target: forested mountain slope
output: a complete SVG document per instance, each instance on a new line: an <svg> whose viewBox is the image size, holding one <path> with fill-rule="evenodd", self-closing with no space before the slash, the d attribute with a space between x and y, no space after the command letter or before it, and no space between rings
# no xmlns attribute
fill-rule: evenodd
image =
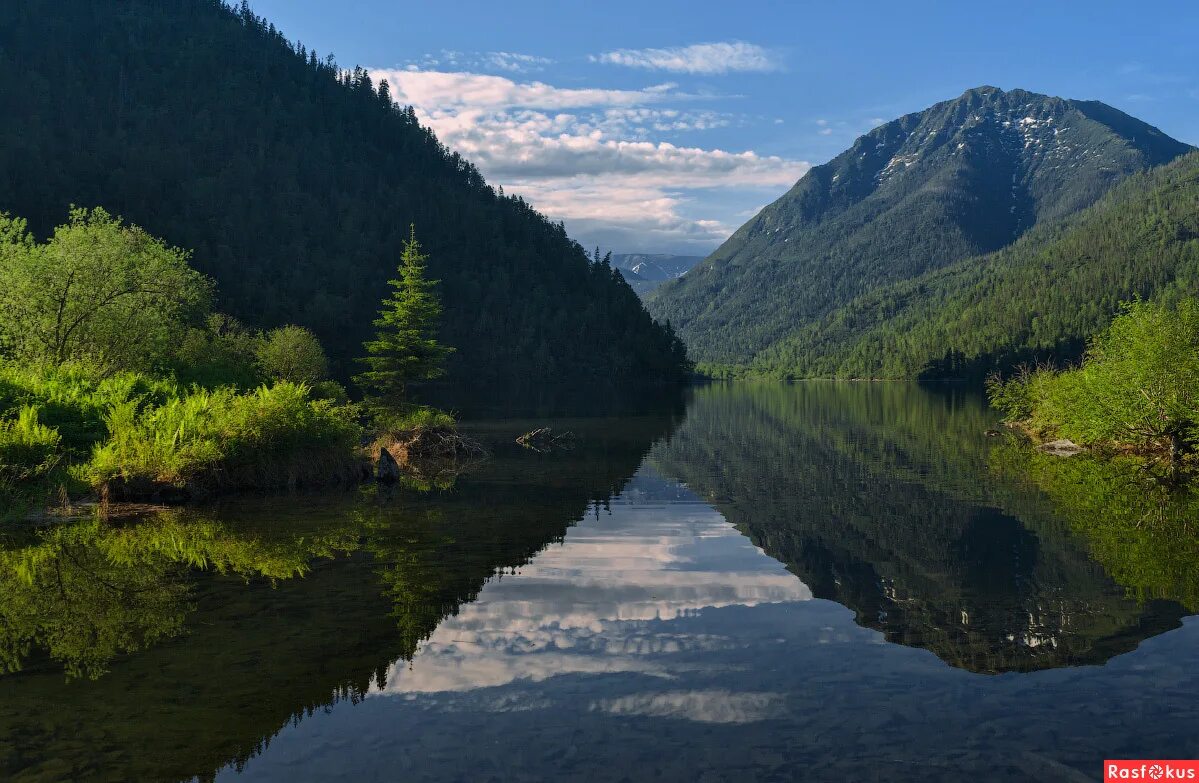
<svg viewBox="0 0 1199 783"><path fill-rule="evenodd" d="M629 286L608 265L594 265L558 224L551 223L520 199L498 196L471 164L446 148L359 69L346 74L332 61L289 41L262 19L212 0L26 0L0 4L0 209L27 217L40 233L64 221L69 204L100 205L178 246L194 249L193 265L218 281L219 307L260 327L295 322L315 330L346 373L350 371L398 260L401 240L414 222L447 308L442 339L458 350L449 363L452 378L479 380L504 377L677 377L685 360L681 345L652 321Z"/></svg>
<svg viewBox="0 0 1199 783"><path fill-rule="evenodd" d="M808 172L789 192L755 216L701 264L678 281L663 286L648 302L652 314L672 321L699 361L742 365L815 320L873 290L1008 245L1039 222L1059 220L1089 205L1127 175L1167 162L1191 149L1156 129L1099 102L1060 99L1023 91L980 87L957 98L885 124L858 139L848 151Z"/></svg>
<svg viewBox="0 0 1199 783"><path fill-rule="evenodd" d="M1156 169L1130 177L1093 206L1065 220L1038 227L1007 248L989 255L965 260L908 281L878 289L837 310L756 357L752 369L771 375L875 377L977 377L1027 361L1074 358L1081 352L1086 338L1104 328L1123 302L1138 297L1171 299L1199 294L1199 155L1197 151Z"/></svg>

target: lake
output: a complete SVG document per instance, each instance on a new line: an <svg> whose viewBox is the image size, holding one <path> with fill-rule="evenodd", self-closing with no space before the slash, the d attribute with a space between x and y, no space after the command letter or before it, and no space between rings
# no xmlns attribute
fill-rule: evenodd
<svg viewBox="0 0 1199 783"><path fill-rule="evenodd" d="M1031 455L1008 437L988 437L996 422L978 393L952 386L818 382L709 385L597 406L589 417L577 406L539 399L513 412L479 409L469 428L493 454L457 475L428 475L395 489L234 499L134 519L5 532L0 560L0 764L3 780L706 781L1096 781L1104 758L1199 758L1199 556L1188 498L1156 496L1135 479L1088 461ZM574 434L567 447L538 452L513 443L519 433L543 424Z"/></svg>

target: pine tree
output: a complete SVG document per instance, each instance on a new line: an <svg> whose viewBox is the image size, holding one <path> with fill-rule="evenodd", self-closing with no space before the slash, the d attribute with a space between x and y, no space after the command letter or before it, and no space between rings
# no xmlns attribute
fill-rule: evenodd
<svg viewBox="0 0 1199 783"><path fill-rule="evenodd" d="M410 226L410 238L404 243L398 278L388 281L394 292L383 301L378 318L373 322L378 330L376 339L363 343L368 355L360 360L370 368L355 377L356 384L375 394L384 404L397 405L404 403L407 385L414 381L434 379L445 373L441 363L455 349L438 343L437 331L442 308L435 290L438 281L425 278L427 255L423 254L415 235L415 226Z"/></svg>

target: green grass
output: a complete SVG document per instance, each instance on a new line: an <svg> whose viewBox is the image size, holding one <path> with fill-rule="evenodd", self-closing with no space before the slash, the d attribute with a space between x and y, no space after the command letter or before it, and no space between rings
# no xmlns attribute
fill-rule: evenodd
<svg viewBox="0 0 1199 783"><path fill-rule="evenodd" d="M78 367L43 369L0 363L0 504L4 509L0 516L12 517L56 495L74 496L107 487L130 496L153 494L167 485L194 492L285 487L347 481L354 477L361 466L360 438L357 410L303 384L282 382L245 392L230 387L214 389L183 388L172 379L127 372L102 379Z"/></svg>
<svg viewBox="0 0 1199 783"><path fill-rule="evenodd" d="M447 429L456 427L456 420L452 414L429 406L414 406L398 411L376 411L374 417L376 428L382 432L409 432L418 430Z"/></svg>
<svg viewBox="0 0 1199 783"><path fill-rule="evenodd" d="M331 483L351 479L359 467L358 445L361 434L353 409L327 400L311 400L307 385L282 382L244 394L231 389L199 390L171 398L161 405L139 411L134 401L113 406L107 416L108 440L96 449L84 471L89 483L98 486L116 484L129 487L169 485L197 490L264 488Z"/></svg>

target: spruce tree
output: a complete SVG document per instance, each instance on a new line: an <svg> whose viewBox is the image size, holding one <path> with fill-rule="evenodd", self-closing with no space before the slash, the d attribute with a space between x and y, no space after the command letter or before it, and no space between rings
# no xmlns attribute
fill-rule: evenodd
<svg viewBox="0 0 1199 783"><path fill-rule="evenodd" d="M359 360L370 368L355 377L355 382L386 405L403 405L408 384L414 381L434 379L444 374L443 361L454 349L438 343L437 333L442 307L435 290L438 281L427 279L425 275L428 257L421 252L421 247L415 236L415 228L411 225L409 238L404 243L397 279L388 281L394 291L383 302L378 318L373 322L378 331L375 339L363 343L368 355Z"/></svg>

